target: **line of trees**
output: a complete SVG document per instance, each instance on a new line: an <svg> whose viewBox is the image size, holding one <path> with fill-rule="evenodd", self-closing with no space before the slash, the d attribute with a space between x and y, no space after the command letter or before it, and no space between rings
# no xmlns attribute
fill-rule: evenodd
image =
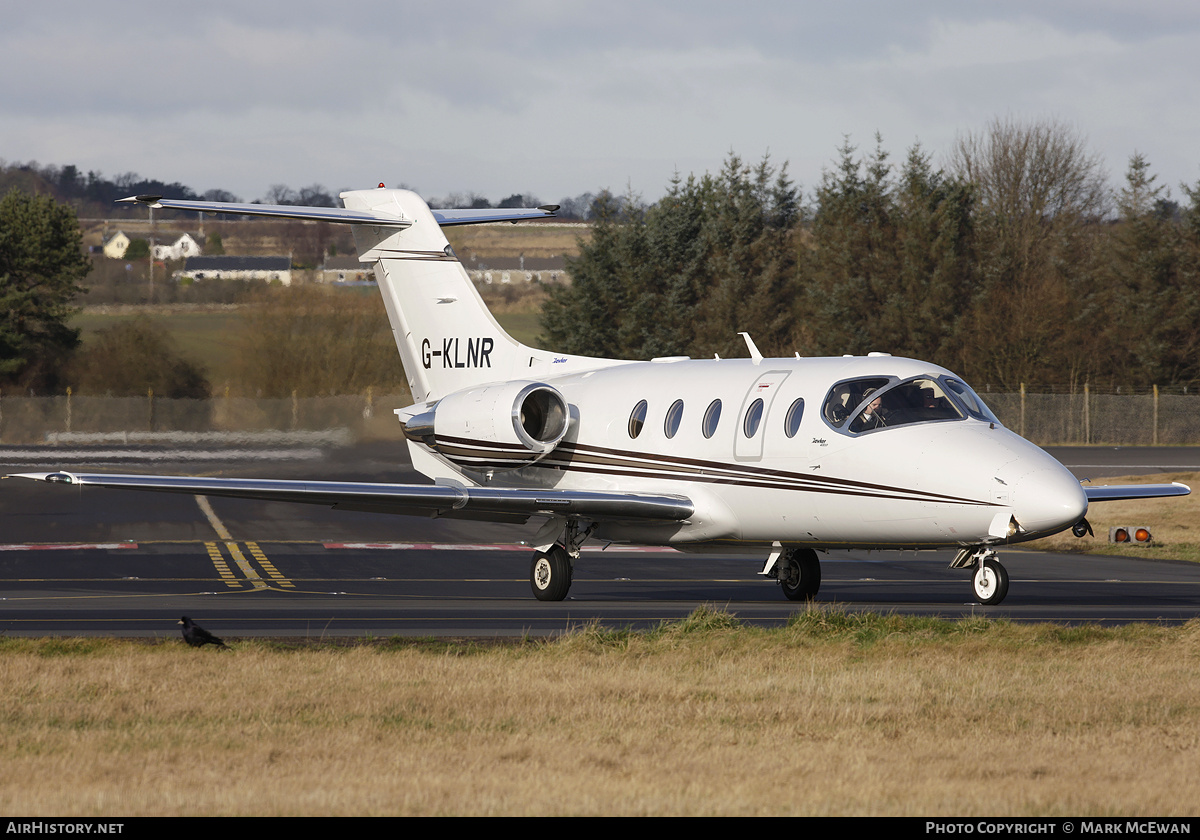
<svg viewBox="0 0 1200 840"><path fill-rule="evenodd" d="M110 216L115 200L137 194L155 194L181 199L219 201L241 203L242 199L230 191L216 188L200 193L181 183L145 178L130 171L110 178L94 170L84 173L75 165L42 165L35 161L9 164L0 159L0 196L14 188L36 194L47 194L72 205L81 213L96 216ZM261 198L253 199L250 203L340 207L337 193L318 183L296 189L284 184L272 184ZM452 193L443 198L429 197L430 206L437 208L493 208L534 207L544 203L531 192L512 194L495 202L474 191ZM560 200L562 218L586 220L596 196L590 192ZM163 210L161 218L173 218L176 212ZM414 189L406 184L398 184L401 189Z"/></svg>
<svg viewBox="0 0 1200 840"><path fill-rule="evenodd" d="M1132 155L1121 189L1110 191L1101 162L1072 128L1059 123L1002 119L957 140L939 169L928 151L915 145L897 166L877 136L874 148L862 154L847 139L806 205L786 174L767 159L751 167L732 154L719 174L673 178L663 199L647 208L635 196L598 198L592 238L569 265L573 286L553 290L543 315L544 339L557 350L622 357L745 355L737 331L749 331L765 354L836 355L879 351L931 360L994 389L1143 385L1194 387L1200 379L1200 184L1181 187L1188 204L1175 203L1141 154Z"/></svg>

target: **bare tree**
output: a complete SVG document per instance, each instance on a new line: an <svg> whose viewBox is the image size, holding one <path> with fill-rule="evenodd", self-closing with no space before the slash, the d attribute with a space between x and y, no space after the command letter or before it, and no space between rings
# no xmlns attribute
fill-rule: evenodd
<svg viewBox="0 0 1200 840"><path fill-rule="evenodd" d="M994 119L982 132L963 135L956 140L949 157L951 172L974 189L980 284L965 337L964 355L990 380L1006 386L1065 378L1086 378L1094 368L1095 350L1069 336L1087 333L1081 327L1097 303L1091 296L1099 222L1110 213L1111 200L1102 159L1088 150L1085 140L1073 127L1055 120L1024 122L1011 117ZM1053 369L1055 356L1060 369L1064 361L1070 370Z"/></svg>
<svg viewBox="0 0 1200 840"><path fill-rule="evenodd" d="M296 204L298 200L298 194L285 184L275 184L270 186L262 201L267 204L284 205L292 205Z"/></svg>

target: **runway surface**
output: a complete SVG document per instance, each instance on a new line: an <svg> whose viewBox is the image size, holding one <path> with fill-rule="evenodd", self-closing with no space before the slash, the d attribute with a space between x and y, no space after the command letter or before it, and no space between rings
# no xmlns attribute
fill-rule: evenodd
<svg viewBox="0 0 1200 840"><path fill-rule="evenodd" d="M0 632L12 635L95 635L175 638L179 616L187 614L218 635L307 637L364 636L492 637L553 634L593 622L615 627L646 627L685 616L701 604L716 605L755 625L781 625L802 606L786 600L775 583L756 577L763 559L691 555L668 551L588 547L577 565L570 597L561 603L537 602L528 589L530 550L517 544L531 537L533 528L335 511L313 506L61 487L13 480L0 483ZM1183 621L1200 616L1200 566L1148 559L1055 555L1007 549L1001 554L1013 580L1005 603L991 608L973 604L967 573L947 568L951 552L832 552L822 556L823 583L818 601L852 610L879 610L951 617L982 614L1022 621L1090 622ZM0 469L5 473L67 468L117 471L420 482L399 442L317 449L317 455L240 458L235 450L200 455L183 451L0 448ZM1076 474L1103 483L1104 476L1200 470L1200 448L1051 448Z"/></svg>

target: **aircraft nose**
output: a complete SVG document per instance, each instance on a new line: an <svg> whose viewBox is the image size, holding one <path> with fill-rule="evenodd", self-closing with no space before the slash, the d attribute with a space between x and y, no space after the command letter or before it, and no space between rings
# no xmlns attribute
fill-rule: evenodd
<svg viewBox="0 0 1200 840"><path fill-rule="evenodd" d="M1022 530L1030 534L1049 535L1060 531L1075 524L1085 515L1088 507L1086 494L1077 478L1050 456L1043 453L1044 461L1017 478L1013 494L1014 515Z"/></svg>

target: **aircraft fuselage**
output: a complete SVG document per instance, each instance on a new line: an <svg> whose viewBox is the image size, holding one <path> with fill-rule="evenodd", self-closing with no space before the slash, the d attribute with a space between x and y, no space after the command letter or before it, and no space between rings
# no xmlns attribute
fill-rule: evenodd
<svg viewBox="0 0 1200 840"><path fill-rule="evenodd" d="M539 380L560 392L570 408L570 426L558 447L531 465L509 470L449 457L481 486L675 494L692 499L696 514L679 523L604 522L594 536L616 541L729 546L735 544L818 547L925 548L1022 541L1061 531L1084 518L1088 501L1077 479L1052 457L1002 426L984 407L975 417L942 382L962 383L952 372L926 362L882 356L804 359L670 360L626 364ZM876 383L893 424L867 429L854 427L849 415L865 397L854 392L854 383ZM898 384L914 381L907 400L942 401L942 409L904 405ZM847 382L838 409L848 416L836 420L834 389Z"/></svg>

